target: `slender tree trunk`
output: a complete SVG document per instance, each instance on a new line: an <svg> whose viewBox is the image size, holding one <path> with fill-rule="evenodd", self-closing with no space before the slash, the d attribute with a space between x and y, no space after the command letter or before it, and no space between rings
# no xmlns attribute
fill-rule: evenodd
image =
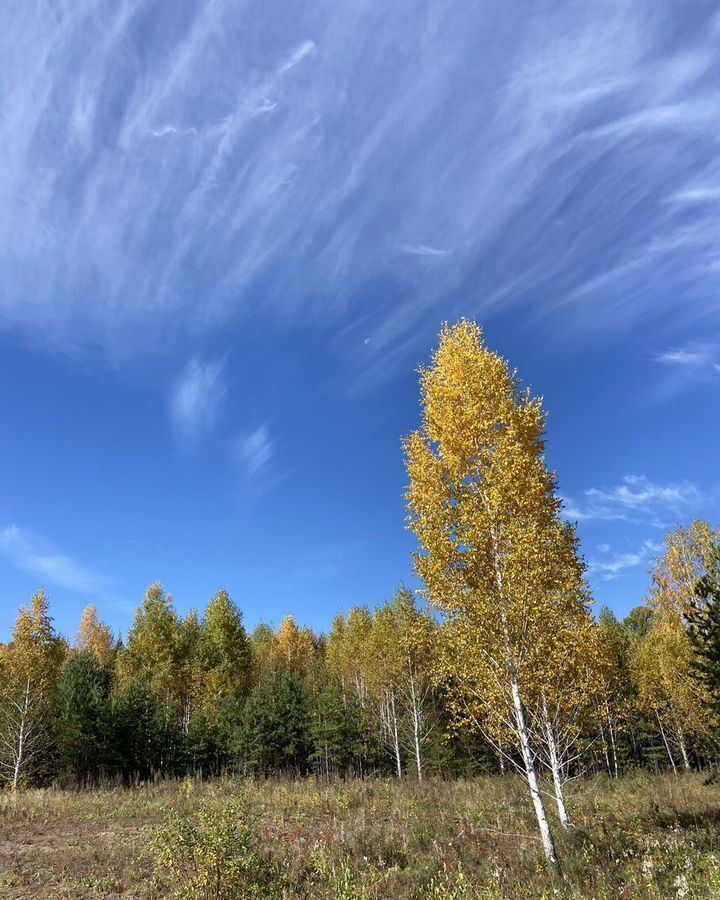
<svg viewBox="0 0 720 900"><path fill-rule="evenodd" d="M606 712L608 723L608 727L614 767L614 774L616 778L619 777L619 771L617 747L612 718L608 702L606 697L605 702Z"/></svg>
<svg viewBox="0 0 720 900"><path fill-rule="evenodd" d="M12 792L18 791L20 775L24 759L28 720L30 705L30 678L28 677L25 688L19 720L18 735L14 761L13 771Z"/></svg>
<svg viewBox="0 0 720 900"><path fill-rule="evenodd" d="M510 666L511 690L517 730L525 772L537 820L544 852L547 860L553 867L558 867L558 859L550 827L544 806L537 776L533 754L530 746L528 732L514 664L511 657Z"/></svg>
<svg viewBox="0 0 720 900"><path fill-rule="evenodd" d="M677 769L662 723L659 713L655 712L663 742L671 764L674 774L678 775Z"/></svg>
<svg viewBox="0 0 720 900"><path fill-rule="evenodd" d="M550 767L553 781L555 797L560 821L563 828L568 829L571 824L564 797L563 782L561 766L558 756L556 741L545 698L543 696L543 713L546 736L549 754Z"/></svg>
<svg viewBox="0 0 720 900"><path fill-rule="evenodd" d="M678 740L681 753L683 759L683 763L686 771L690 771L691 767L688 754L683 732L682 729L678 729Z"/></svg>
<svg viewBox="0 0 720 900"><path fill-rule="evenodd" d="M388 691L388 704L389 722L391 730L391 734L396 765L396 772L398 779L402 778L402 766L398 726L395 703L394 690Z"/></svg>
<svg viewBox="0 0 720 900"><path fill-rule="evenodd" d="M412 672L412 667L409 665L409 683L411 696L412 708L413 735L417 777L420 783L423 779L423 774L421 754L421 722L419 706L415 686L415 681Z"/></svg>
<svg viewBox="0 0 720 900"><path fill-rule="evenodd" d="M533 753L531 749L519 685L515 660L508 624L502 572L499 565L498 543L494 528L492 535L495 558L495 576L499 595L502 605L502 625L516 725L527 780L537 820L546 861L558 872L559 863L552 834L544 806L538 780Z"/></svg>
<svg viewBox="0 0 720 900"><path fill-rule="evenodd" d="M601 720L599 725L602 744L608 775L612 777L612 772L607 742L605 737L605 733Z"/></svg>

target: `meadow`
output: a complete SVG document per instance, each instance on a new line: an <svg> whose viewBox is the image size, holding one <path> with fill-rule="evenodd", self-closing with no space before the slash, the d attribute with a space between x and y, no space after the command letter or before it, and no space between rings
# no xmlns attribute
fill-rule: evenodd
<svg viewBox="0 0 720 900"><path fill-rule="evenodd" d="M562 874L550 872L544 860L525 786L514 776L425 781L374 779L327 783L313 779L201 779L165 780L130 788L120 786L70 791L48 788L0 794L0 895L7 900L112 897L152 899L162 898L282 898L286 900L400 900L482 898L675 898L684 899L720 897L720 788L698 773L676 776L639 773L613 780L603 775L575 782L569 795L575 824L568 832L556 827Z"/></svg>

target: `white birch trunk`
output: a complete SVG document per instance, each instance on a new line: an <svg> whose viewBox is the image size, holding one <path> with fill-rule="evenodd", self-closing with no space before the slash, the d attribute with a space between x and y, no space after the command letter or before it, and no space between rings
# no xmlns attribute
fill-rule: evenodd
<svg viewBox="0 0 720 900"><path fill-rule="evenodd" d="M421 718L415 686L415 682L411 666L409 669L409 682L411 697L412 713L413 735L417 777L420 783L423 779L423 774L421 754Z"/></svg>
<svg viewBox="0 0 720 900"><path fill-rule="evenodd" d="M388 699L391 730L396 766L396 772L398 779L402 778L402 767L398 725L395 704L394 690L388 691Z"/></svg>
<svg viewBox="0 0 720 900"><path fill-rule="evenodd" d="M19 714L18 731L13 770L12 791L16 792L19 786L20 775L24 759L26 736L30 703L30 680L28 676L25 688L22 704L19 710Z"/></svg>
<svg viewBox="0 0 720 900"><path fill-rule="evenodd" d="M610 711L608 702L606 697L605 703L607 719L614 766L614 774L616 778L619 777L619 769L617 747L614 730L612 718Z"/></svg>
<svg viewBox="0 0 720 900"><path fill-rule="evenodd" d="M568 829L571 824L564 797L563 781L560 761L558 755L554 732L549 716L545 699L543 697L543 713L550 766L553 781L554 791L558 813L562 827Z"/></svg>
<svg viewBox="0 0 720 900"><path fill-rule="evenodd" d="M612 772L609 753L607 743L606 741L604 728L600 720L599 725L600 733L603 750L603 754L605 758L606 766L607 771L609 776L612 777Z"/></svg>
<svg viewBox="0 0 720 900"><path fill-rule="evenodd" d="M498 541L494 528L492 537L495 560L495 576L499 595L502 605L502 624L516 725L525 772L540 832L545 858L555 869L559 869L559 862L541 794L533 754L530 745L528 731L519 687L514 653L508 625L506 599L504 594L503 577L499 564Z"/></svg>
<svg viewBox="0 0 720 900"><path fill-rule="evenodd" d="M530 745L523 707L513 661L511 658L510 664L511 690L517 730L525 772L537 820L544 852L547 861L555 867L559 865L551 831L545 810L540 790L532 751Z"/></svg>
<svg viewBox="0 0 720 900"><path fill-rule="evenodd" d="M660 717L656 710L656 716L663 742L671 764L674 774L677 775L677 767L672 754Z"/></svg>
<svg viewBox="0 0 720 900"><path fill-rule="evenodd" d="M683 759L683 763L686 771L690 771L691 767L688 754L683 731L680 729L678 729L678 740L681 753Z"/></svg>

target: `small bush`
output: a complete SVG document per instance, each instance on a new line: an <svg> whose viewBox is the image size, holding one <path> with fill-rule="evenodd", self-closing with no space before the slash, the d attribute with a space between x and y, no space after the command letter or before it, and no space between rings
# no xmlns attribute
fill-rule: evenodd
<svg viewBox="0 0 720 900"><path fill-rule="evenodd" d="M271 898L277 894L277 881L270 865L262 859L255 848L256 840L255 833L236 804L227 802L219 812L203 806L195 819L184 818L174 811L170 813L165 824L156 830L148 845L157 869L168 881L172 896L178 900L249 900L253 898Z"/></svg>

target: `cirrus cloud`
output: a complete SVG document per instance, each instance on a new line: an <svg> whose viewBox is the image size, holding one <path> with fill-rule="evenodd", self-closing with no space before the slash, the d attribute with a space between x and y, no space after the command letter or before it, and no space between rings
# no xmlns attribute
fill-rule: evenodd
<svg viewBox="0 0 720 900"><path fill-rule="evenodd" d="M699 510L705 501L706 495L692 482L686 481L660 485L641 475L625 475L619 484L609 488L590 488L584 491L581 500L577 501L567 497L563 498L563 516L572 521L620 521L652 524L658 527L663 527Z"/></svg>
<svg viewBox="0 0 720 900"><path fill-rule="evenodd" d="M720 83L715 13L702 5L686 10L679 30L669 0L650 6L621 0L596 5L503 3L438 5L412 0L358 0L349 7L325 0L301 8L280 0L250 6L240 28L235 0L152 5L123 0L98 10L95 1L79 0L55 7L50 17L43 4L15 3L3 19L0 142L4 149L0 186L0 328L56 350L120 359L190 345L253 313L278 321L365 328L368 314L377 322L370 352L378 366L397 358L427 323L462 312L484 316L519 307L554 319L554 332L629 329L639 323L715 327L720 323L719 132Z"/></svg>
<svg viewBox="0 0 720 900"><path fill-rule="evenodd" d="M104 589L107 584L107 579L64 554L57 551L50 543L33 532L11 523L0 532L0 552L14 565L40 579L85 595L93 595Z"/></svg>

